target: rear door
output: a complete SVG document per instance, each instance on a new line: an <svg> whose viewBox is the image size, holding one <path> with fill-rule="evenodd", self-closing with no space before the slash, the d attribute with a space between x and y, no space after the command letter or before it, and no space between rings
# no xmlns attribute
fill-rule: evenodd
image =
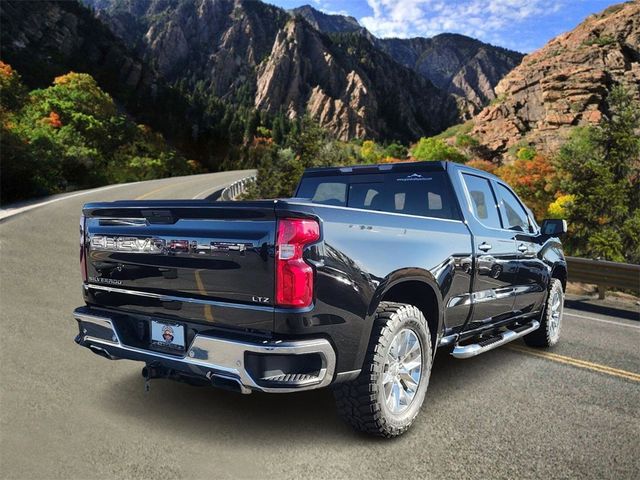
<svg viewBox="0 0 640 480"><path fill-rule="evenodd" d="M169 315L191 320L242 328L271 329L273 320L274 274L273 250L276 225L273 202L258 202L235 204L172 201L168 202L119 202L111 204L95 204L84 207L88 282L85 286L88 303L148 314Z"/></svg>
<svg viewBox="0 0 640 480"><path fill-rule="evenodd" d="M474 272L472 293L473 311L470 323L467 325L467 329L474 329L512 316L515 294L515 286L518 268L516 242L516 232L503 229L497 205L498 201L491 181L485 177L465 172L461 173L470 212L469 221L474 237Z"/></svg>

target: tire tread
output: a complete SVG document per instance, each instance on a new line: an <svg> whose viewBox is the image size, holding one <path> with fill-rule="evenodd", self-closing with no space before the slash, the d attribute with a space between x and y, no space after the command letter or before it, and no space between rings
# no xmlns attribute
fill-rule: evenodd
<svg viewBox="0 0 640 480"><path fill-rule="evenodd" d="M386 419L377 398L377 382L384 364L384 350L392 339L392 334L397 326L408 315L421 320L427 330L427 338L429 338L427 323L419 309L411 305L392 302L381 302L377 309L364 363L364 367L360 375L350 382L334 386L334 394L338 411L341 417L355 429L363 432L388 438L400 435L411 427L415 414L407 424L400 427L390 424ZM431 359L431 345L428 341L427 350L427 358ZM427 375L426 382L430 373L431 362L422 374Z"/></svg>

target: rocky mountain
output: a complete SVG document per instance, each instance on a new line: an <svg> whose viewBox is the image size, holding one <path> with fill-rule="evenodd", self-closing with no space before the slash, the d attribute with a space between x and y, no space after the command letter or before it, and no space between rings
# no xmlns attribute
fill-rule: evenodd
<svg viewBox="0 0 640 480"><path fill-rule="evenodd" d="M290 16L281 9L264 3L248 0L192 0L181 2L168 2L161 0L85 0L96 12L96 16L161 74L167 80L173 82L183 81L192 89L198 81L203 81L207 90L213 95L224 98L234 95L255 77L254 68L268 55L276 35L284 26Z"/></svg>
<svg viewBox="0 0 640 480"><path fill-rule="evenodd" d="M463 113L469 116L477 112L484 106L495 98L494 88L503 77L521 62L523 55L517 52L487 44L466 36L455 34L441 34L431 38L380 39L378 43L379 47L400 63L414 70L443 90L460 98Z"/></svg>
<svg viewBox="0 0 640 480"><path fill-rule="evenodd" d="M250 0L194 0L174 3L161 0L86 0L105 24L165 78L188 91L197 87L220 98L273 113L284 111L290 119L307 113L340 138L366 137L407 141L439 132L459 119L455 98L412 70L398 64L364 37L335 39L315 28L313 24L326 27L327 23L320 15L310 22L271 5ZM342 24L358 25L354 19L346 18Z"/></svg>
<svg viewBox="0 0 640 480"><path fill-rule="evenodd" d="M318 30L328 33L358 33L369 39L376 47L389 55L397 62L415 71L441 89L456 96L460 105L461 113L467 117L479 112L481 108L495 98L494 88L505 75L521 62L523 54L503 48L494 46L466 36L457 34L443 34L430 38L417 37L405 39L395 38L376 38L352 17L326 14L306 5L292 10L292 13L303 17Z"/></svg>
<svg viewBox="0 0 640 480"><path fill-rule="evenodd" d="M634 1L612 6L600 13L589 17L574 30L556 37L542 48L525 57L520 65L502 79L496 87L497 101L485 108L475 117L470 135L478 139L490 158L500 158L512 147L520 145L533 145L539 151L554 152L574 126L596 124L608 111L607 96L613 85L624 85L636 101L640 102L640 2Z"/></svg>

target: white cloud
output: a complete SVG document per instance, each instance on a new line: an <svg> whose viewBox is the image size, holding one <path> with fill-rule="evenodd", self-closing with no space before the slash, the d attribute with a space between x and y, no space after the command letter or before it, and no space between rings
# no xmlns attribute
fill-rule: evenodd
<svg viewBox="0 0 640 480"><path fill-rule="evenodd" d="M558 12L570 0L432 0L366 0L374 14L360 18L360 23L377 36L384 37L393 37L432 36L445 32L455 32L503 45L511 43L508 39L521 24L533 18L547 16Z"/></svg>
<svg viewBox="0 0 640 480"><path fill-rule="evenodd" d="M329 15L335 15L350 16L350 14L347 10L343 9L336 10L332 8L332 4L328 1L322 0L313 0L316 5L317 9L322 12Z"/></svg>

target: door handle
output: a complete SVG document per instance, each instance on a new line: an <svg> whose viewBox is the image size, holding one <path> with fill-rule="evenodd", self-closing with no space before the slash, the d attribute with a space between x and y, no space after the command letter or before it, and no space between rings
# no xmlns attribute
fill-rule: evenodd
<svg viewBox="0 0 640 480"><path fill-rule="evenodd" d="M489 251L492 247L492 245L488 243L484 242L478 246L478 249L485 252Z"/></svg>
<svg viewBox="0 0 640 480"><path fill-rule="evenodd" d="M522 252L523 253L528 251L528 247L524 244L520 244L518 247L518 251Z"/></svg>

